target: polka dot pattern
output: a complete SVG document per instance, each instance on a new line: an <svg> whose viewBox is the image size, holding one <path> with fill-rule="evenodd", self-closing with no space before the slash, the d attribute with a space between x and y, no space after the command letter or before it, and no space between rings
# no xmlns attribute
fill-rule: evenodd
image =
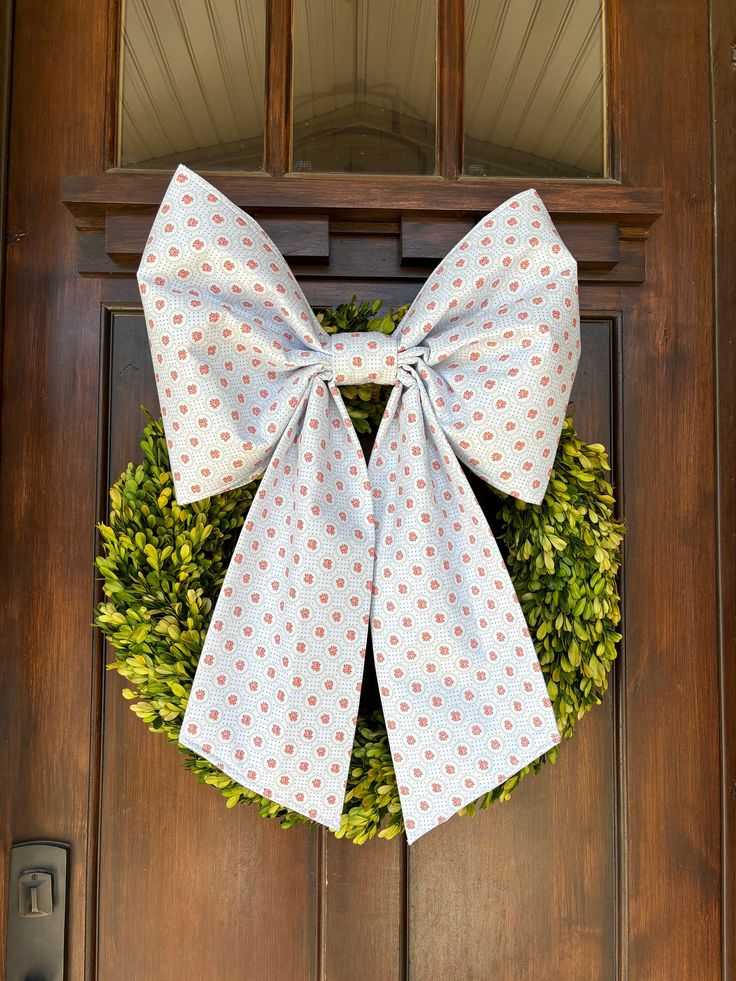
<svg viewBox="0 0 736 981"><path fill-rule="evenodd" d="M520 606L493 536L457 460L505 492L539 503L544 496L580 352L576 267L534 190L513 197L477 224L431 275L393 336L366 333L329 336L322 330L280 253L256 222L183 165L173 177L152 228L138 274L178 502L195 501L245 483L266 469L214 609L179 739L243 785L335 829L339 827L356 721L368 628L372 629L376 668L410 843L548 750L559 739L552 707ZM394 385L368 468L337 386L369 382Z"/></svg>

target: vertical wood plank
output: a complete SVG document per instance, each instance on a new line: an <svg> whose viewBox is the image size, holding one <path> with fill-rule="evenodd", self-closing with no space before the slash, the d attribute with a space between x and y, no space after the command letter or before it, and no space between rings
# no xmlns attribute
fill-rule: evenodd
<svg viewBox="0 0 736 981"><path fill-rule="evenodd" d="M626 547L626 723L629 842L629 944L627 969L631 978L667 977L669 981L721 977L720 780L715 514L712 175L711 171L708 6L703 0L683 0L674 12L671 2L621 3L618 22L627 96L621 109L621 179L628 184L654 183L664 188L665 213L653 226L647 248L647 282L641 291L627 291L623 327L625 508L629 528Z"/></svg>
<svg viewBox="0 0 736 981"><path fill-rule="evenodd" d="M282 176L290 170L292 131L292 48L293 26L293 0L268 0L267 15L266 92L265 131L265 171L272 176Z"/></svg>
<svg viewBox="0 0 736 981"><path fill-rule="evenodd" d="M120 696L125 681L111 671L105 677L99 888L98 976L109 981L145 981L154 976L169 981L184 977L209 977L224 981L255 977L271 980L310 981L316 957L317 915L315 880L317 834L300 827L282 832L275 822L262 820L250 805L227 810L223 799L213 788L203 787L181 766L182 758L165 738L147 731ZM138 406L157 412L158 402L143 316L118 314L112 316L109 413L109 481L114 480L130 460L140 460L139 437L145 421ZM165 910L187 929L158 929L151 924L152 911Z"/></svg>
<svg viewBox="0 0 736 981"><path fill-rule="evenodd" d="M88 823L88 792L94 709L90 702L94 643L91 622L95 520L96 422L99 352L99 287L78 277L77 234L60 197L61 177L74 172L99 173L104 106L106 4L89 0L27 1L15 4L8 158L7 229L16 234L6 253L2 431L0 435L0 540L0 608L3 620L3 656L0 660L0 719L5 791L0 796L2 841L54 838L70 843L69 890L74 899L67 908L67 976L85 978L86 859L95 835Z"/></svg>
<svg viewBox="0 0 736 981"><path fill-rule="evenodd" d="M406 981L407 953L406 939L408 858L406 841L403 835L388 842L376 838L359 846L324 833L321 860L321 972L318 981L340 981L359 977L363 981ZM371 643L369 638L361 693L360 714L368 716L381 706ZM365 298L385 297L383 286L375 283ZM361 437L361 444L369 460L373 437Z"/></svg>
<svg viewBox="0 0 736 981"><path fill-rule="evenodd" d="M6 243L0 252L0 344L4 330L5 256L8 245L6 218L7 171L9 132L9 114L11 75L13 0L1 0L0 5L0 242ZM0 828L8 829L10 821L9 816L10 801L7 793L0 802ZM9 848L0 849L0 880L4 883L8 880ZM0 923L5 924L7 915L5 889L0 891ZM5 963L6 932L3 928L0 932L0 965Z"/></svg>
<svg viewBox="0 0 736 981"><path fill-rule="evenodd" d="M125 9L124 0L108 0L108 25L106 47L106 64L104 81L105 93L103 144L101 148L103 155L103 168L108 169L117 168L119 158L120 116L122 104L121 79L121 59L123 43L123 17Z"/></svg>
<svg viewBox="0 0 736 981"><path fill-rule="evenodd" d="M14 4L13 0L0 0L0 229L1 241L5 242L6 236L7 153L10 123L9 115L11 78L12 46L13 12ZM5 248L0 253L0 331L2 326L2 304L4 277Z"/></svg>
<svg viewBox="0 0 736 981"><path fill-rule="evenodd" d="M331 835L325 835L324 875L323 974L319 981L339 981L356 977L363 981L403 981L405 953L404 945L406 925L405 908L406 844L402 836L388 843L375 839L361 846L337 840Z"/></svg>
<svg viewBox="0 0 736 981"><path fill-rule="evenodd" d="M449 179L456 179L462 173L464 137L463 116L464 63L465 55L464 0L437 0L437 120L438 174Z"/></svg>
<svg viewBox="0 0 736 981"><path fill-rule="evenodd" d="M736 977L736 661L734 657L736 650L736 458L733 452L733 439L736 428L736 278L733 273L736 266L736 166L733 152L736 145L736 6L729 0L714 0L711 4L711 76L713 107L713 133L715 196L715 307L717 354L717 454L719 462L719 555L721 702L721 723L723 734L722 804L724 825L724 848L722 877L724 910L723 979Z"/></svg>
<svg viewBox="0 0 736 981"><path fill-rule="evenodd" d="M617 832L617 774L614 691L609 692L604 701L579 723L574 739L561 745L558 764L523 782L508 803L496 804L472 817L455 817L410 848L409 977L432 981L463 976L469 981L567 978L612 981L616 978ZM575 423L582 437L614 448L613 389L611 321L583 322L583 353L573 392Z"/></svg>
<svg viewBox="0 0 736 981"><path fill-rule="evenodd" d="M604 136L606 148L606 175L611 179L620 180L620 162L619 143L621 126L620 119L625 93L626 67L620 47L619 19L622 3L605 3L602 12L605 33L604 40L606 97L605 130Z"/></svg>

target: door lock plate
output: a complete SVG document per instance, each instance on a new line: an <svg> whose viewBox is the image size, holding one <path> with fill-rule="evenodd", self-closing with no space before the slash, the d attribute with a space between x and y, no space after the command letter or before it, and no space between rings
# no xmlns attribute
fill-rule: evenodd
<svg viewBox="0 0 736 981"><path fill-rule="evenodd" d="M7 905L7 957L5 978L9 981L63 981L65 966L65 929L68 845L59 842L36 841L16 844L11 848L9 895L18 897Z"/></svg>

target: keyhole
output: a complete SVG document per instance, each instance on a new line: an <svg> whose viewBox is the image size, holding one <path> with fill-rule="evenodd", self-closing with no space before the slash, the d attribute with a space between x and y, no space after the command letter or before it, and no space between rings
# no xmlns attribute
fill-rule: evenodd
<svg viewBox="0 0 736 981"><path fill-rule="evenodd" d="M39 884L30 887L30 914L39 914L38 898ZM39 878L36 874L32 874L31 879L35 881Z"/></svg>

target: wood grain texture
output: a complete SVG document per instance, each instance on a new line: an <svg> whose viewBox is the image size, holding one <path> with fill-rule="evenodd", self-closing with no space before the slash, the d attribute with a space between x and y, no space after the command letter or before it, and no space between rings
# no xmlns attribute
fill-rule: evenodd
<svg viewBox="0 0 736 981"><path fill-rule="evenodd" d="M435 263L442 259L472 227L472 222L454 219L442 221L405 215L401 221L401 250L402 260L422 260ZM576 258L578 265L588 269L611 269L620 259L619 228L618 223L590 222L557 222L556 226L561 238Z"/></svg>
<svg viewBox="0 0 736 981"><path fill-rule="evenodd" d="M712 196L709 122L708 7L703 0L680 2L675 17L671 3L621 4L618 13L618 43L625 73L620 123L621 178L625 183L663 186L666 210L651 230L647 251L647 280L643 289L626 293L623 328L625 511L629 528L626 544L626 745L629 842L628 889L630 898L625 968L631 978L710 981L721 976L720 816L717 627L716 616ZM645 57L636 57L643 39L647 39Z"/></svg>
<svg viewBox="0 0 736 981"><path fill-rule="evenodd" d="M473 817L456 817L409 849L409 976L434 981L459 976L468 981L569 978L615 979L617 975L616 907L620 900L617 867L620 829L617 825L618 795L616 721L616 676L612 693L579 724L573 742L562 744L558 765L524 781L507 804L497 804ZM574 390L575 423L583 438L613 447L620 421L614 418L616 371L612 360L614 323L610 321L583 322L583 353ZM478 481L473 487L482 502L483 488Z"/></svg>
<svg viewBox="0 0 736 981"><path fill-rule="evenodd" d="M463 112L464 69L465 55L464 0L437 0L437 172L446 179L454 180L462 174L464 141Z"/></svg>
<svg viewBox="0 0 736 981"><path fill-rule="evenodd" d="M267 0L266 67L265 163L265 171L274 177L281 177L289 171L291 163L292 117L292 47L293 25L293 0Z"/></svg>
<svg viewBox="0 0 736 981"><path fill-rule="evenodd" d="M284 255L291 259L326 260L329 256L329 223L326 215L311 214L303 216L293 215L270 216L258 215L258 221ZM152 215L108 215L105 220L105 253L116 261L139 263L152 223Z"/></svg>
<svg viewBox="0 0 736 981"><path fill-rule="evenodd" d="M440 218L418 220L418 229L411 218L402 218L400 241L395 226L384 223L386 230L363 227L359 232L338 230L344 223L329 221L326 216L258 216L258 220L284 252L298 276L336 279L361 275L370 270L371 276L389 279L425 279L429 267L436 264L460 239L470 226L469 222ZM645 275L645 239L621 239L617 223L559 222L562 237L577 260L580 283L641 283ZM128 276L137 268L152 219L148 216L128 215L107 215L104 231L86 231L78 237L79 272L86 275Z"/></svg>
<svg viewBox="0 0 736 981"><path fill-rule="evenodd" d="M103 170L108 170L117 166L119 162L122 133L122 89L120 71L123 42L121 27L125 9L124 0L107 0L107 35L105 45L106 59L105 76L102 81L105 87L104 114L102 135L103 143L101 149L103 154L102 165Z"/></svg>
<svg viewBox="0 0 736 981"><path fill-rule="evenodd" d="M407 846L402 836L388 843L376 839L363 846L351 846L326 834L323 873L323 952L321 981L339 981L356 978L364 981L406 981L406 872Z"/></svg>
<svg viewBox="0 0 736 981"><path fill-rule="evenodd" d="M125 682L113 672L105 677L100 835L98 976L108 981L145 981L155 975L164 981L205 976L230 981L250 977L308 979L315 973L318 908L316 902L317 834L304 834L304 828L282 833L275 823L263 821L246 806L228 811L216 790L203 787L181 767L182 757L163 739L148 732L119 694ZM108 384L109 465L100 476L103 489L132 461L140 458L139 440L144 420L140 405L157 412L158 400L143 316L114 313L109 317L110 353ZM152 929L151 911L168 909L186 929Z"/></svg>
<svg viewBox="0 0 736 981"><path fill-rule="evenodd" d="M719 464L719 563L722 759L722 803L724 846L722 877L723 893L723 981L736 976L736 458L733 451L733 439L736 432L736 300L736 202L736 162L733 155L736 142L736 77L734 64L736 36L736 6L728 0L715 0L711 5L711 81L714 113L713 132L715 195L715 314L717 353L717 453Z"/></svg>
<svg viewBox="0 0 736 981"><path fill-rule="evenodd" d="M90 611L95 511L96 425L99 349L99 320L96 285L82 283L75 268L76 233L58 194L63 173L100 171L106 19L104 6L83 0L60 0L52 6L32 0L15 6L8 173L7 224L18 232L17 242L7 251L3 372L3 407L0 466L2 552L0 574L3 650L0 666L0 720L4 759L4 781L9 812L3 814L2 842L46 837L71 843L69 889L76 900L67 908L68 977L84 978L87 860L95 845L88 826L90 769L94 767L93 642Z"/></svg>
<svg viewBox="0 0 736 981"><path fill-rule="evenodd" d="M438 215L449 212L466 212L480 217L514 194L530 188L529 179L503 178L445 180L441 178L404 178L290 175L280 178L255 175L240 176L222 172L205 174L227 196L243 209L284 209L315 210L332 214L349 214L352 220L394 217L413 212L428 212ZM611 181L572 181L538 180L534 183L554 218L592 219L600 217L646 228L662 213L663 201L661 190L653 187L620 185ZM153 217L172 174L126 171L97 176L66 176L62 186L62 198L83 228L90 218L131 208L147 207Z"/></svg>
<svg viewBox="0 0 736 981"><path fill-rule="evenodd" d="M7 152L10 121L9 117L12 51L13 0L0 0L0 237L0 241L6 242L6 204L7 182ZM0 254L0 337L2 333L2 303L4 278L5 248Z"/></svg>
<svg viewBox="0 0 736 981"><path fill-rule="evenodd" d="M0 352L2 347L5 326L4 313L4 295L6 250L8 246L6 216L7 172L7 151L9 139L9 111L11 76L12 46L13 0L1 0L0 5L0 242L5 243L0 254ZM4 831L6 847L0 849L0 882L7 883L10 857L8 847L12 817L12 806L9 794L0 795L0 828ZM5 929L8 895L4 887L0 889L0 924L4 925L0 933L0 964L4 964L6 940ZM0 377L0 403L4 378L4 371ZM0 724L0 739L5 735ZM3 671L0 667L0 681Z"/></svg>

